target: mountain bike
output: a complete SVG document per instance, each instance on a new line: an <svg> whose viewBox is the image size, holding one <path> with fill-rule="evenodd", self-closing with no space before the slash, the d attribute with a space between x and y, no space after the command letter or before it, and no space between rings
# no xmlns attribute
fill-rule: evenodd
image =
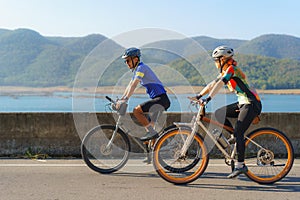
<svg viewBox="0 0 300 200"><path fill-rule="evenodd" d="M174 123L177 128L168 130L157 139L153 149L153 164L156 171L164 180L176 184L186 184L196 180L203 174L207 167L209 160L209 145L213 144L220 150L225 159L225 163L233 170L235 165L237 152L235 139L233 135L233 129L205 116L205 105L200 101L191 101L191 106L196 106L198 110L190 123ZM245 175L250 179L260 184L271 184L280 180L286 176L292 168L294 160L294 151L291 143L287 136L282 132L273 128L266 127L254 130L245 136L245 163L248 167L248 171ZM215 129L209 130L213 127L219 127L226 131L227 135Z"/></svg>
<svg viewBox="0 0 300 200"><path fill-rule="evenodd" d="M106 96L106 98L110 103L106 106L109 106L110 110L117 114L117 119L115 124L105 124L97 126L88 131L84 137L81 144L81 153L84 161L88 167L95 171L103 174L107 174L115 172L121 169L127 162L129 158L131 151L131 142L136 143L136 146L142 149L146 155L146 162L151 164L151 153L153 145L155 140L150 140L146 142L142 142L136 137L131 134L137 130L130 130L130 128L126 127L126 123L124 123L127 107L127 103L122 103L119 109L116 108L116 101L112 100L111 98ZM159 120L162 115L162 111L158 111L158 113L154 113L155 117L155 120ZM174 126L171 126L160 130L159 135L166 130L174 128ZM154 129L156 128L154 125Z"/></svg>

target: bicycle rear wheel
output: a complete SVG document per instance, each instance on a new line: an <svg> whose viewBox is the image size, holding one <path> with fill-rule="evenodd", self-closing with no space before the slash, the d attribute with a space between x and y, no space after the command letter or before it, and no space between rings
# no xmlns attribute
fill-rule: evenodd
<svg viewBox="0 0 300 200"><path fill-rule="evenodd" d="M197 179L201 175L202 175L206 168L209 160L206 147L202 138L197 133L194 138L194 139L187 152L185 156L180 157L180 152L183 145L187 137L187 136L191 134L191 129L182 128L170 130L162 135L156 142L154 146L153 153L153 164L156 171L163 179L169 182L176 184L186 184L191 182Z"/></svg>
<svg viewBox="0 0 300 200"><path fill-rule="evenodd" d="M245 162L248 167L248 171L246 174L250 179L258 183L263 184L271 184L276 182L282 179L288 174L292 167L294 159L294 152L291 143L284 133L272 128L263 128L252 131L248 136L245 141Z"/></svg>
<svg viewBox="0 0 300 200"><path fill-rule="evenodd" d="M89 131L84 138L82 142L81 149L82 156L85 162L92 170L105 174L112 173L118 170L124 166L128 160L129 156L130 149L130 145L128 137L124 132L119 129L117 131L115 137L113 141L111 141L112 136L116 128L115 126L111 125L102 125L94 128ZM109 145L110 141L112 143Z"/></svg>

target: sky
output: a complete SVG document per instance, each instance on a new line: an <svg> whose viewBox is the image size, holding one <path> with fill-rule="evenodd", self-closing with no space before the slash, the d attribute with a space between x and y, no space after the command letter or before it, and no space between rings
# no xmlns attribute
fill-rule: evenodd
<svg viewBox="0 0 300 200"><path fill-rule="evenodd" d="M156 28L174 31L189 37L196 36L207 36L220 39L242 39L249 40L264 34L285 34L300 37L300 26L298 21L300 18L300 0L253 0L249 1L237 0L147 0L78 0L0 0L0 28L12 30L20 28L26 28L34 30L45 36L54 36L71 37L84 36L96 33L111 38L129 31L146 28Z"/></svg>

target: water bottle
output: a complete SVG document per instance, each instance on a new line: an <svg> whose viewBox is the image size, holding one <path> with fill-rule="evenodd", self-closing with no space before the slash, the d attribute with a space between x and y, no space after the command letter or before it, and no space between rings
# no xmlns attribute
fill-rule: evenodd
<svg viewBox="0 0 300 200"><path fill-rule="evenodd" d="M229 143L227 139L223 136L221 132L220 132L216 129L214 129L212 133L213 133L216 139L219 143L224 149L228 147L229 145Z"/></svg>

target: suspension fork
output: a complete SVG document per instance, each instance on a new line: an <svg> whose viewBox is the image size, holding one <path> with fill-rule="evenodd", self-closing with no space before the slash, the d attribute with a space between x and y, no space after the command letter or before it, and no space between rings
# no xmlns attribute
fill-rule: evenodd
<svg viewBox="0 0 300 200"><path fill-rule="evenodd" d="M192 129L191 135L190 133L185 141L180 153L180 158L183 158L186 154L188 149L192 143L195 135L196 134L198 130L198 126L197 121L200 120L200 116L201 118L199 111L195 119L193 117L192 122L194 123L190 124L193 126ZM180 128L179 126L179 130L181 131Z"/></svg>
<svg viewBox="0 0 300 200"><path fill-rule="evenodd" d="M119 114L118 119L116 125L116 127L112 135L112 136L109 141L107 145L106 144L106 149L109 149L113 143L114 140L116 136L117 132L118 129L121 124L120 121L121 117Z"/></svg>

